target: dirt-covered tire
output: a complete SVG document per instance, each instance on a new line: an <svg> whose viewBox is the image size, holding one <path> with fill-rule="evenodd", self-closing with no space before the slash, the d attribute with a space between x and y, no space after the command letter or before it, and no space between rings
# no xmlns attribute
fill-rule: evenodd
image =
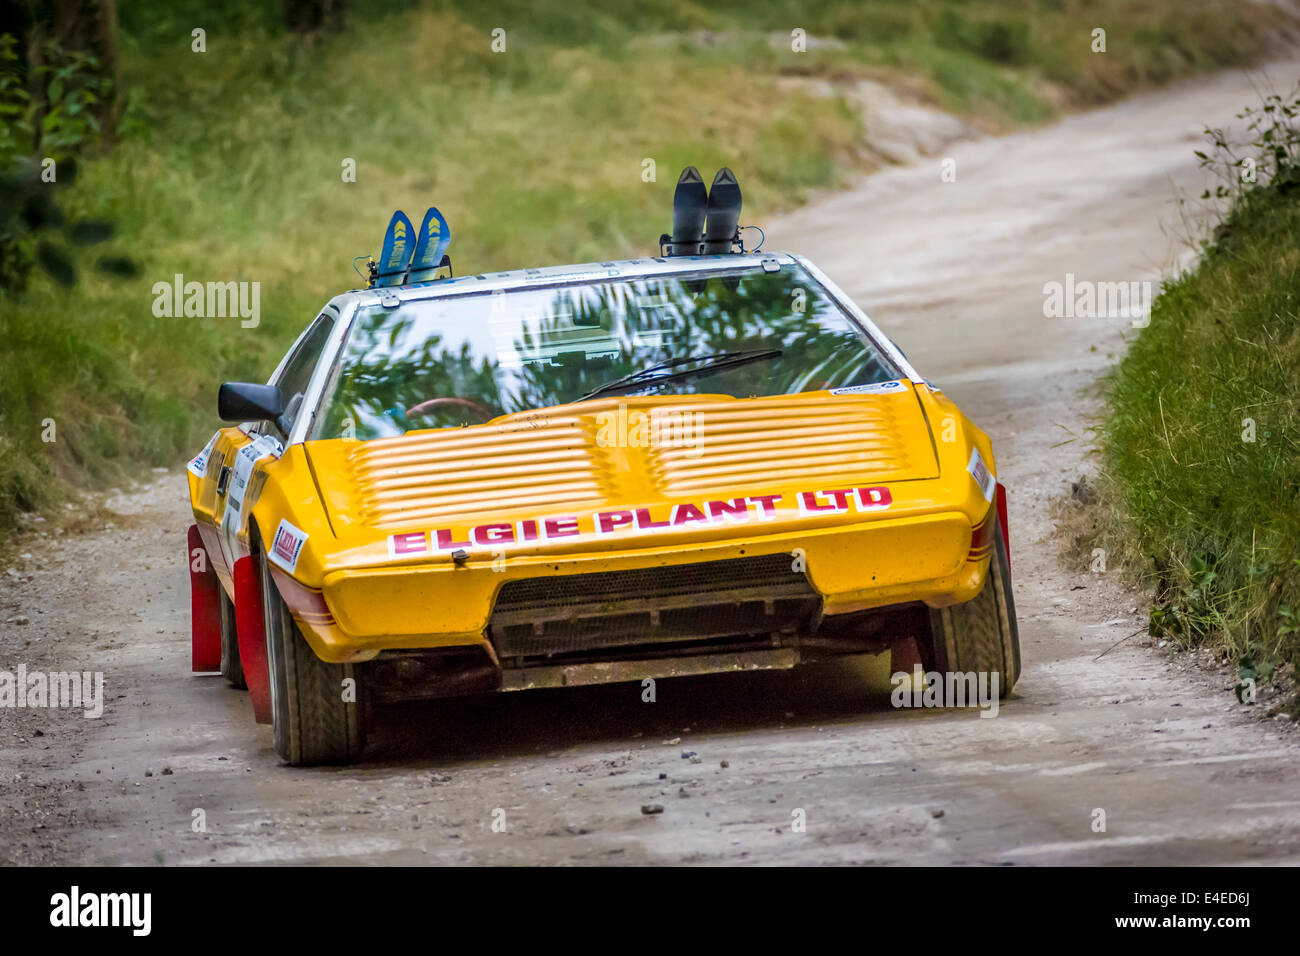
<svg viewBox="0 0 1300 956"><path fill-rule="evenodd" d="M223 589L219 596L221 644L221 654L220 673L230 686L244 691L247 687L239 652L234 605Z"/></svg>
<svg viewBox="0 0 1300 956"><path fill-rule="evenodd" d="M994 527L994 550L983 588L975 598L963 604L930 610L932 637L931 666L941 673L955 672L999 674L999 693L1002 698L1009 695L1019 676L1021 663L1018 630L1007 555L1000 527Z"/></svg>
<svg viewBox="0 0 1300 956"><path fill-rule="evenodd" d="M257 556L263 602L274 746L283 761L291 766L353 762L361 757L365 744L364 677L354 665L322 662L306 641L274 584L262 555Z"/></svg>

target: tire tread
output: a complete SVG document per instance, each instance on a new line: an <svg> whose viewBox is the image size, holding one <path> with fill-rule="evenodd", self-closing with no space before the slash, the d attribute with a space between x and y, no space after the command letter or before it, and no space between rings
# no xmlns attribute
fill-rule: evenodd
<svg viewBox="0 0 1300 956"><path fill-rule="evenodd" d="M1018 679L1021 665L1018 631L1008 561L1000 527L995 527L993 552L983 588L973 599L962 604L933 610L931 616L935 659L938 669L957 672L999 673L1000 696L1008 697Z"/></svg>

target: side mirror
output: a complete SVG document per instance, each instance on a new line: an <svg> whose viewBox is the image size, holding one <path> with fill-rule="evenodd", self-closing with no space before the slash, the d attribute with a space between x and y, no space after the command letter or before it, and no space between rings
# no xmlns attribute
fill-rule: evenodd
<svg viewBox="0 0 1300 956"><path fill-rule="evenodd" d="M276 386L243 382L227 382L220 386L218 401L218 414L223 421L234 422L269 420L277 421L284 412L284 400L280 389Z"/></svg>

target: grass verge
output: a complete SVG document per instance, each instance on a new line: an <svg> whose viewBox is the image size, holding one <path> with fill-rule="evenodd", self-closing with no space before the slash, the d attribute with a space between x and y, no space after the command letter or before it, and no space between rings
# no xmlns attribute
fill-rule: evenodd
<svg viewBox="0 0 1300 956"><path fill-rule="evenodd" d="M1097 508L1083 509L1089 516L1070 544L1079 558L1098 545L1145 578L1155 588L1149 631L1182 647L1211 646L1240 666L1243 678L1271 679L1279 669L1300 667L1300 343L1300 109L1300 100L1272 96L1256 111L1253 149L1242 152L1219 139L1203 158L1224 175L1220 195L1230 199L1230 209L1194 270L1165 285L1152 306L1150 325L1140 332L1106 383L1109 412L1100 429L1102 461ZM1251 163L1257 182L1241 181Z"/></svg>

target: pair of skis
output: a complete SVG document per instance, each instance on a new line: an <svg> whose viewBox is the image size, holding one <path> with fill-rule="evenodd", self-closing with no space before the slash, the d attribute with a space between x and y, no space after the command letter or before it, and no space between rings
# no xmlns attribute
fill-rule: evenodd
<svg viewBox="0 0 1300 956"><path fill-rule="evenodd" d="M736 178L729 168L724 167L717 172L711 187L707 189L697 168L689 165L683 170L674 193L672 234L662 236L660 242L667 256L681 256L728 253L739 240L738 224L742 205L741 191Z"/></svg>
<svg viewBox="0 0 1300 956"><path fill-rule="evenodd" d="M445 267L450 270L451 262L446 253L451 238L448 223L436 207L429 207L412 244L412 223L401 210L394 212L386 232L379 260L374 266L371 286L382 287L429 281L436 278L439 269Z"/></svg>

